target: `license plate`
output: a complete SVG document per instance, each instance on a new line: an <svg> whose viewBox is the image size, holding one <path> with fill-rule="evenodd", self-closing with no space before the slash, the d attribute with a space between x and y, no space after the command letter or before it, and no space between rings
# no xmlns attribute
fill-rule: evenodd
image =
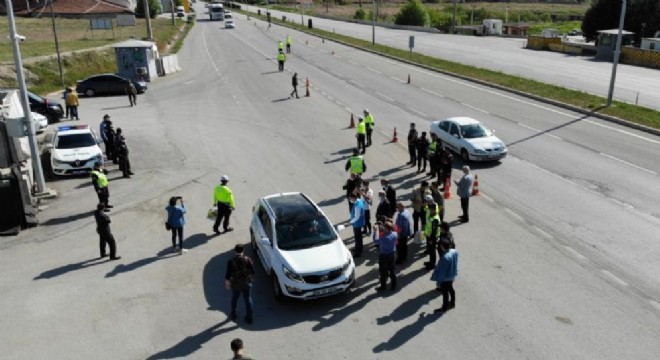
<svg viewBox="0 0 660 360"><path fill-rule="evenodd" d="M340 290L340 287L336 286L337 287L333 287L317 290L313 292L314 296L318 296L325 295L329 294L334 293Z"/></svg>
<svg viewBox="0 0 660 360"><path fill-rule="evenodd" d="M85 170L75 170L71 172L71 173L75 175L85 174L88 172Z"/></svg>

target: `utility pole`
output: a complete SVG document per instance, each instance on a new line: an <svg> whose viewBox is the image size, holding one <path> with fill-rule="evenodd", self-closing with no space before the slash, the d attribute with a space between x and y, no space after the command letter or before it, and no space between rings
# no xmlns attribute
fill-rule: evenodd
<svg viewBox="0 0 660 360"><path fill-rule="evenodd" d="M170 0L171 8L171 14L172 26L175 26L175 15L174 0Z"/></svg>
<svg viewBox="0 0 660 360"><path fill-rule="evenodd" d="M59 45L57 34L54 14L53 5L53 0L50 0L50 9L52 24L53 31L55 43L58 62L60 78L62 86L63 89L66 90L66 87L63 76L63 70Z"/></svg>
<svg viewBox="0 0 660 360"><path fill-rule="evenodd" d="M147 32L147 40L152 40L153 38L153 34L150 17L149 0L143 0L145 18L146 22Z"/></svg>
<svg viewBox="0 0 660 360"><path fill-rule="evenodd" d="M453 9L452 22L452 26L451 31L453 35L455 33L456 19L457 4L457 0L453 0Z"/></svg>
<svg viewBox="0 0 660 360"><path fill-rule="evenodd" d="M301 24L303 27L304 25L303 8L303 4L302 0L300 2Z"/></svg>
<svg viewBox="0 0 660 360"><path fill-rule="evenodd" d="M13 10L13 5L11 0L5 0L6 5L10 36L13 52L19 89L20 98L24 116L27 121L27 132L33 169L36 182L36 195L40 195L46 193L46 185L43 172L41 165L41 159L34 130L33 121L30 109L22 61L19 44L21 40L17 34Z"/></svg>
<svg viewBox="0 0 660 360"><path fill-rule="evenodd" d="M375 45L375 31L376 13L376 0L372 0L372 45Z"/></svg>
<svg viewBox="0 0 660 360"><path fill-rule="evenodd" d="M620 55L620 53L622 38L626 8L626 0L623 0L621 9L619 25L614 57L611 77L608 95L607 106L611 106L616 76L617 67Z"/></svg>

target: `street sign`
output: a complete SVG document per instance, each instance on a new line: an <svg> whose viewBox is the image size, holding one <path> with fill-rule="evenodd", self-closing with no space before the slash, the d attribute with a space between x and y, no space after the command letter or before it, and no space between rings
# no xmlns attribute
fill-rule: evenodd
<svg viewBox="0 0 660 360"><path fill-rule="evenodd" d="M411 52L414 47L414 36L409 36L409 48Z"/></svg>

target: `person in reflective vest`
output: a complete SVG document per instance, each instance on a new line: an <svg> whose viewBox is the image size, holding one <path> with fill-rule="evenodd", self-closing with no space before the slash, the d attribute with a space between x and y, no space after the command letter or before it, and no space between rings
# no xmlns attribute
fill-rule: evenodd
<svg viewBox="0 0 660 360"><path fill-rule="evenodd" d="M107 170L103 169L100 163L96 163L93 169L90 174L93 186L97 194L100 204L104 205L103 211L107 212L111 210L108 210L114 206L109 205L109 197L108 180L106 176Z"/></svg>
<svg viewBox="0 0 660 360"><path fill-rule="evenodd" d="M221 183L215 187L214 194L214 205L217 206L217 213L216 220L213 227L213 231L217 234L220 234L219 229L220 222L222 222L224 231L227 232L234 230L229 226L229 222L232 211L235 207L233 192L227 185L229 179L227 175L223 175L221 178Z"/></svg>
<svg viewBox="0 0 660 360"><path fill-rule="evenodd" d="M429 257L429 261L424 263L426 270L432 270L435 268L437 257L436 248L438 239L441 233L441 226L440 228L441 221L439 217L437 205L434 202L429 204L427 211L427 218L424 233L426 238L427 250Z"/></svg>
<svg viewBox="0 0 660 360"><path fill-rule="evenodd" d="M357 141L357 147L359 151L361 148L361 153L364 154L366 153L366 140L367 128L363 118L361 117L359 118L358 119L358 123L356 127L357 131L356 135Z"/></svg>
<svg viewBox="0 0 660 360"><path fill-rule="evenodd" d="M284 64L286 59L286 55L284 54L282 49L280 49L278 54L277 56L278 66L278 70L281 71L279 72L284 71Z"/></svg>
<svg viewBox="0 0 660 360"><path fill-rule="evenodd" d="M284 50L284 46L282 41L278 41L278 51L281 52Z"/></svg>
<svg viewBox="0 0 660 360"><path fill-rule="evenodd" d="M361 175L367 170L367 166L365 161L363 157L359 155L358 149L353 149L353 155L348 160L345 166L345 170L350 172L352 174Z"/></svg>
<svg viewBox="0 0 660 360"><path fill-rule="evenodd" d="M435 133L431 133L431 141L428 147L428 152L427 156L429 161L430 169L430 173L426 174L432 177L438 176L440 168L440 154L439 141Z"/></svg>
<svg viewBox="0 0 660 360"><path fill-rule="evenodd" d="M286 52L289 53L291 52L291 48L292 40L290 36L288 35L287 34L286 43Z"/></svg>
<svg viewBox="0 0 660 360"><path fill-rule="evenodd" d="M372 142L371 138L374 126L375 126L374 118L372 114L370 113L368 109L364 109L363 111L364 117L364 121L366 125L366 146L371 146Z"/></svg>

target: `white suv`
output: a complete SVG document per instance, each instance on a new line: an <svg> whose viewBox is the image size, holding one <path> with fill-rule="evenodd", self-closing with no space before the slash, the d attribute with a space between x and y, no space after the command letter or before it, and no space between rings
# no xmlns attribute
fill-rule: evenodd
<svg viewBox="0 0 660 360"><path fill-rule="evenodd" d="M288 297L305 300L327 296L347 291L355 280L355 266L352 256L334 227L321 210L314 202L302 193L295 192L270 195L259 199L253 208L253 216L250 229L252 250L258 255L265 270L270 277L275 298L281 300Z"/></svg>

